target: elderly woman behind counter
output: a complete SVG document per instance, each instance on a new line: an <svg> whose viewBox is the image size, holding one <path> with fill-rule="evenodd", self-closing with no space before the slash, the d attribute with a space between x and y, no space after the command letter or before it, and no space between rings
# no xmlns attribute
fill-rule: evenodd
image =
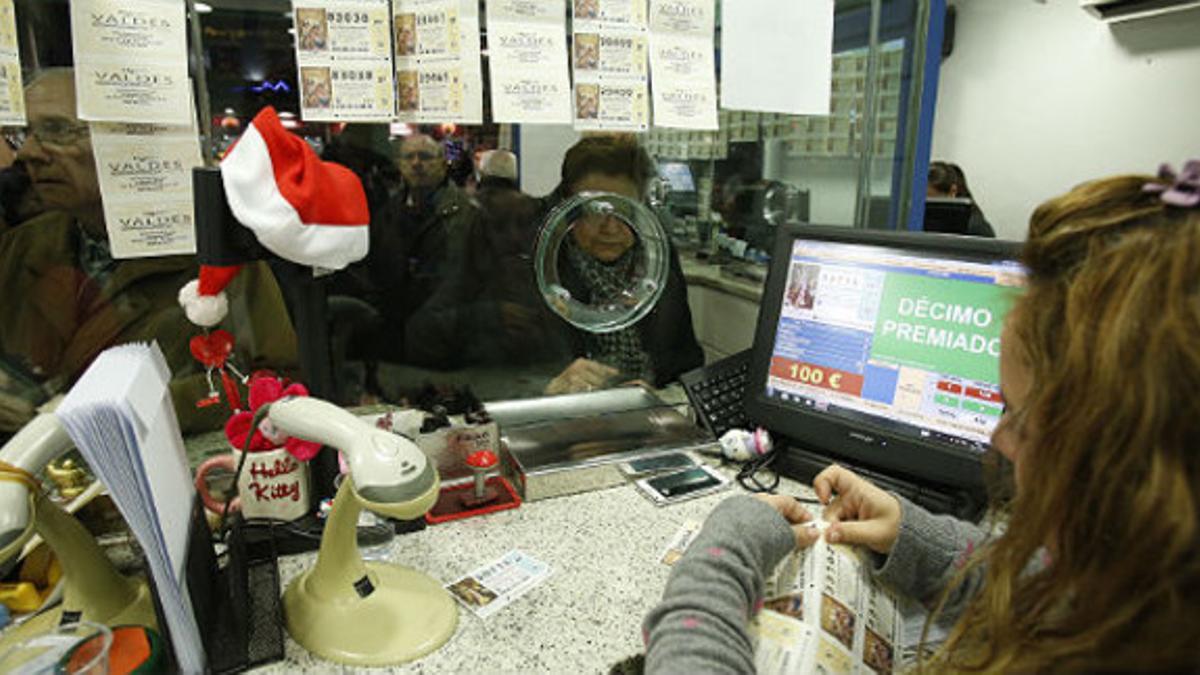
<svg viewBox="0 0 1200 675"><path fill-rule="evenodd" d="M552 194L538 200L523 194L513 185L492 184L477 195L479 205L460 254L450 254L455 270L406 324L406 364L465 375L483 395L522 396L579 392L636 381L662 386L703 362L703 354L695 338L680 263L672 250L664 292L654 310L629 329L599 336L575 328L550 311L536 287L531 262L537 233L547 213L578 191L606 191L641 200L645 183L655 169L652 162L632 138L588 137L571 148L563 159L561 183ZM598 221L577 223L560 251L559 270L562 281L574 297L587 304L625 287L637 253L636 237L623 223ZM500 392L488 387L499 372Z"/></svg>
<svg viewBox="0 0 1200 675"><path fill-rule="evenodd" d="M585 391L637 380L660 387L676 379L680 374L703 363L703 353L694 335L683 275L676 251L671 249L667 284L655 309L635 325L612 333L594 334L569 327L569 340L575 360L547 385L547 395ZM573 296L585 302L619 295L633 271L639 244L632 229L614 218L588 218L575 223L558 260L563 282ZM560 185L552 196L557 203L581 192L612 192L635 200L644 200L647 181L655 174L653 161L631 136L601 136L584 138L569 149L563 161Z"/></svg>

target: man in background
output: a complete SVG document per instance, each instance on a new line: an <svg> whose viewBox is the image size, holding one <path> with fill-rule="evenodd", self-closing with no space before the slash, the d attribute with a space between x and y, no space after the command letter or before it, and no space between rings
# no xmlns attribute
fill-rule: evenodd
<svg viewBox="0 0 1200 675"><path fill-rule="evenodd" d="M29 120L28 133L17 154L45 211L0 236L0 290L9 300L0 305L0 435L15 432L35 415L36 407L52 396L67 391L99 353L111 346L136 341L158 341L174 376L170 386L183 431L218 428L230 413L215 406L201 410L194 404L209 392L204 376L188 351L188 340L198 332L186 319L176 300L180 288L198 273L193 256L168 256L120 260L111 255L89 127L77 118L73 70L55 68L32 77L25 93ZM248 266L230 288L231 313L225 322L237 339L238 364L249 368L295 368L296 343L278 287L264 264Z"/></svg>
<svg viewBox="0 0 1200 675"><path fill-rule="evenodd" d="M349 294L367 301L380 315L380 329L373 331L371 351L381 360L399 363L405 362L404 334L407 321L434 293L460 262L468 231L479 213L464 191L447 179L448 166L443 146L430 135L416 134L405 138L399 145L396 157L402 179L401 188L372 223L370 251L366 259L347 273L356 280Z"/></svg>
<svg viewBox="0 0 1200 675"><path fill-rule="evenodd" d="M512 190L518 190L518 161L515 154L507 150L489 150L482 153L479 162L479 179L480 189L491 187Z"/></svg>
<svg viewBox="0 0 1200 675"><path fill-rule="evenodd" d="M413 365L449 370L478 365L515 365L546 356L546 326L551 324L534 282L533 248L541 221L541 203L518 189L518 164L516 155L506 150L489 150L479 160L479 187L476 193L477 217L469 223L462 254L436 292L411 318L406 327L406 357Z"/></svg>

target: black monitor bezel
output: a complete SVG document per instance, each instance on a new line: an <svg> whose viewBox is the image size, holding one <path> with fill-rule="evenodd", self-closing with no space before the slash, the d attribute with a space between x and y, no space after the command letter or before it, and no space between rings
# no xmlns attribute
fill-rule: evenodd
<svg viewBox="0 0 1200 675"><path fill-rule="evenodd" d="M969 231L974 205L972 200L964 198L931 198L926 198L923 231L932 234L949 234L966 235ZM930 229L931 224L941 226L949 224L954 226L948 229Z"/></svg>
<svg viewBox="0 0 1200 675"><path fill-rule="evenodd" d="M916 232L889 232L841 227L793 225L781 227L777 233L772 260L786 262L770 265L759 312L744 401L747 417L800 448L919 482L960 488L981 494L983 490L982 456L978 451L908 436L868 422L852 422L814 411L799 409L769 398L766 393L767 376L786 283L793 242L797 239L884 247L888 249L981 262L1018 261L1021 244L1017 242Z"/></svg>

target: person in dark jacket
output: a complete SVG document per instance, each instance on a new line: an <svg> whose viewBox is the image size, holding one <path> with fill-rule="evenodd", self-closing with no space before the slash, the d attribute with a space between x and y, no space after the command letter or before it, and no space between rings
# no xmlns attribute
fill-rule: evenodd
<svg viewBox="0 0 1200 675"><path fill-rule="evenodd" d="M464 191L447 179L447 167L444 149L438 141L424 134L415 134L404 139L399 147L398 162L404 186L372 215L370 251L365 259L349 267L334 281L333 294L363 300L378 313L366 335L355 336L353 342L364 341L369 344L357 346L353 351L367 353L372 359L405 364L405 335L407 322L449 281L460 266L466 238L479 212Z"/></svg>
<svg viewBox="0 0 1200 675"><path fill-rule="evenodd" d="M448 371L484 365L508 367L515 373L533 369L542 375L545 393L558 395L639 381L661 387L703 362L703 352L695 338L682 270L675 251L671 251L667 284L657 306L634 327L600 336L575 328L551 312L537 290L532 263L537 233L552 208L579 191L607 191L640 200L654 164L632 138L596 137L585 139L569 150L562 166L562 183L550 196L535 200L517 190L513 171L483 171L477 199L481 215L473 224L458 271L409 322L406 343L409 363ZM621 223L578 223L560 253L560 278L574 296L585 303L623 283L635 254L635 236Z"/></svg>
<svg viewBox="0 0 1200 675"><path fill-rule="evenodd" d="M480 165L480 182L473 201L479 216L470 222L461 255L452 256L456 267L427 303L411 318L406 327L406 363L441 370L455 370L476 366L524 366L563 358L567 351L562 337L552 330L553 318L537 292L532 265L534 244L542 218L541 202L521 192L517 186L517 161L511 152L498 150L485 153Z"/></svg>
<svg viewBox="0 0 1200 675"><path fill-rule="evenodd" d="M694 334L684 278L677 253L671 248L667 284L654 310L635 325L622 330L601 334L585 332L562 323L568 334L574 360L547 385L546 394L559 394L590 390L634 380L660 387L676 379L682 373L703 364L703 353ZM618 293L634 263L638 245L635 234L621 221L611 218L588 218L575 224L560 253L560 275L572 296L586 303ZM563 199L587 191L609 192L642 201L648 181L655 173L653 162L632 136L588 136L569 149L562 164L561 183L554 193Z"/></svg>
<svg viewBox="0 0 1200 675"><path fill-rule="evenodd" d="M956 164L940 161L930 162L927 185L927 196L937 198L963 198L971 200L971 212L966 234L971 236L995 238L995 231L984 215L971 193L963 170Z"/></svg>

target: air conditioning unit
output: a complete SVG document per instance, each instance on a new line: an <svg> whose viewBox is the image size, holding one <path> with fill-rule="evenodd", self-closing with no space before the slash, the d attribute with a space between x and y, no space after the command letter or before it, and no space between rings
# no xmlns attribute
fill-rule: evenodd
<svg viewBox="0 0 1200 675"><path fill-rule="evenodd" d="M1080 0L1082 7L1095 17L1111 23L1135 20L1181 11L1200 8L1200 0Z"/></svg>

